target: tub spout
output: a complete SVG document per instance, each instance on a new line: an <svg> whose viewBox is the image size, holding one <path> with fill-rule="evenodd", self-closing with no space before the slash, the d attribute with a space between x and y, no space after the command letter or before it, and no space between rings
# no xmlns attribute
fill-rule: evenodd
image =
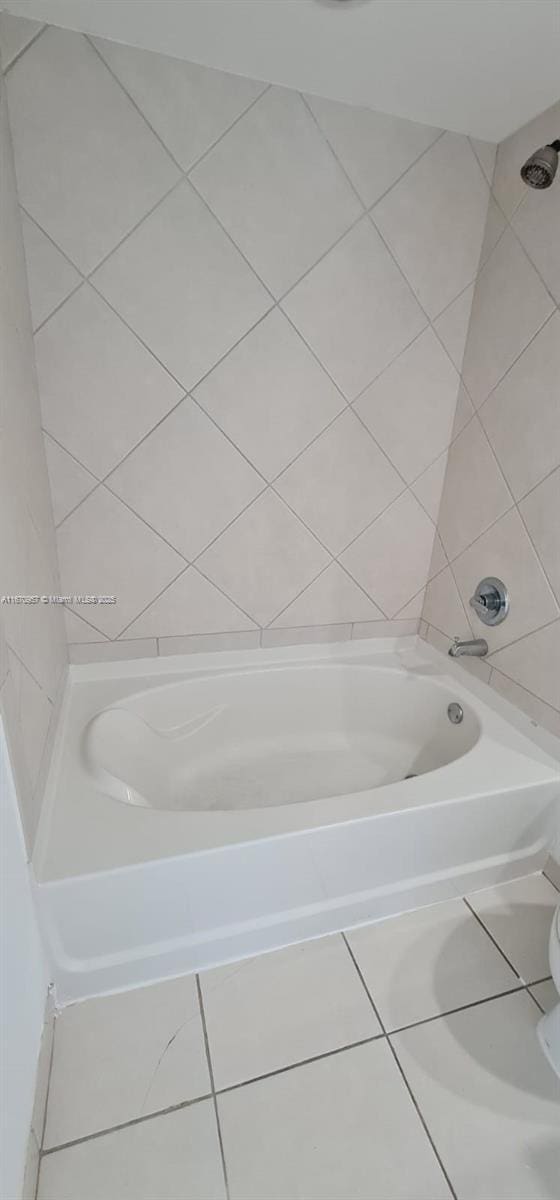
<svg viewBox="0 0 560 1200"><path fill-rule="evenodd" d="M482 657L488 654L488 644L486 640L482 638L463 641L456 637L448 652L451 657L457 657L465 655L469 656Z"/></svg>

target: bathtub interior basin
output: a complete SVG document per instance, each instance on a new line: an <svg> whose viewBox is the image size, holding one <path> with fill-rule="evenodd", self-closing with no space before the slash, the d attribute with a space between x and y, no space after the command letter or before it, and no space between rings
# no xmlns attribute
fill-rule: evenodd
<svg viewBox="0 0 560 1200"><path fill-rule="evenodd" d="M306 663L289 669L238 671L173 683L134 695L95 714L84 729L82 744L83 762L100 791L126 803L157 809L213 812L276 807L360 792L431 772L466 754L477 742L481 727L473 709L464 705L461 723L452 725L447 710L455 695L429 679L387 671L372 673L358 664Z"/></svg>

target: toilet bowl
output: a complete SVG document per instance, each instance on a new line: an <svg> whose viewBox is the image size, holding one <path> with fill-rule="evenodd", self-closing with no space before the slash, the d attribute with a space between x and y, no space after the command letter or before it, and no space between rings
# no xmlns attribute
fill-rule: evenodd
<svg viewBox="0 0 560 1200"><path fill-rule="evenodd" d="M538 1034L541 1045L552 1067L560 1078L560 998L554 1008L541 1019L538 1026ZM554 915L550 933L549 952L551 972L556 989L560 996L560 905Z"/></svg>

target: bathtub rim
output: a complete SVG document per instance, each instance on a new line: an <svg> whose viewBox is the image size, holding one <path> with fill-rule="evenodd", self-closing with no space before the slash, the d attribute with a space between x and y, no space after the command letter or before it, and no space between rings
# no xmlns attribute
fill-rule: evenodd
<svg viewBox="0 0 560 1200"><path fill-rule="evenodd" d="M42 883L168 858L173 858L271 838L289 836L326 825L345 824L387 812L464 799L473 792L461 789L458 796L429 799L421 781L443 776L488 744L478 708L479 703L498 719L498 727L516 730L521 736L520 749L539 769L533 783L560 782L560 740L515 708L512 704L419 637L412 635L405 638L361 639L355 642L331 643L174 656L72 666L69 672L32 862L36 879ZM361 802L343 817L330 818L325 810L312 823L288 821L283 828L260 830L248 837L240 831L236 835L186 846L184 842L175 849L140 853L117 862L97 861L72 867L69 861L71 848L59 854L51 853L54 843L51 833L57 802L57 787L74 687L80 683L126 680L132 684L148 675L164 682L183 677L220 673L242 666L266 666L270 664L324 660L369 660L369 666L383 666L391 657L395 668L406 670L427 668L435 674L434 682L449 684L471 704L482 727L482 736L472 749L458 759L407 784L406 804L371 805L381 794L403 786L401 782L333 799L336 805L359 797ZM138 811L155 815L158 822L188 823L201 814L185 811L141 810L109 798L107 803L120 809L132 820ZM298 809L332 806L333 800L316 800L289 807L290 816ZM521 779L507 781L510 791L526 786L528 775ZM263 811L267 816L285 811L280 807ZM487 779L487 791L502 791L503 783L493 788ZM506 747L503 761L507 762L511 747ZM252 817L259 810L249 810Z"/></svg>

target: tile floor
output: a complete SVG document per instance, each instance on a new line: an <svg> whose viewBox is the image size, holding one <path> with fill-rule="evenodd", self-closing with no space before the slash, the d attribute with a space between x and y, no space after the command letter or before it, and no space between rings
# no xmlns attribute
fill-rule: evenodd
<svg viewBox="0 0 560 1200"><path fill-rule="evenodd" d="M534 1032L542 1011L555 1002L547 954L548 931L559 893L544 875L534 876L372 925L147 988L92 1000L65 1009L57 1019L37 1197L43 1200L273 1200L555 1200L560 1196L560 1085L540 1051Z"/></svg>

